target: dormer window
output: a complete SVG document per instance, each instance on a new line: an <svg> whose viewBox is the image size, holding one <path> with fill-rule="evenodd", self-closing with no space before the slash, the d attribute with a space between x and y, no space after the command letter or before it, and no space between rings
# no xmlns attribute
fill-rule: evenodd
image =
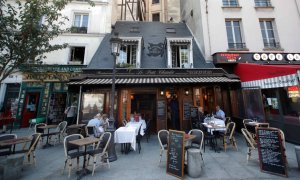
<svg viewBox="0 0 300 180"><path fill-rule="evenodd" d="M167 38L168 48L168 67L171 68L193 68L193 61L192 44L192 40L191 38L185 39L171 39Z"/></svg>
<svg viewBox="0 0 300 180"><path fill-rule="evenodd" d="M120 53L117 60L117 67L120 68L139 68L140 66L140 54L141 38L137 39L122 39L122 43L123 42L120 49Z"/></svg>

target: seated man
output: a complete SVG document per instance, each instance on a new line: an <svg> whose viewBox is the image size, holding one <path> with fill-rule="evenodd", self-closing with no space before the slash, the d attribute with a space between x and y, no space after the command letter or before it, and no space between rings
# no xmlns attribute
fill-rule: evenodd
<svg viewBox="0 0 300 180"><path fill-rule="evenodd" d="M95 130L94 135L95 137L99 137L104 131L104 127L103 129L104 122L103 122L101 114L100 113L98 114L92 119L88 122L87 126L95 126Z"/></svg>
<svg viewBox="0 0 300 180"><path fill-rule="evenodd" d="M220 107L218 104L216 107L216 114L215 118L217 118L225 121L226 120L224 111L220 109Z"/></svg>

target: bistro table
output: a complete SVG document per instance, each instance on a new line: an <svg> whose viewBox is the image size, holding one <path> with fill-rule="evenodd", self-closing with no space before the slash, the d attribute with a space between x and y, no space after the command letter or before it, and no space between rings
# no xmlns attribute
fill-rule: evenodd
<svg viewBox="0 0 300 180"><path fill-rule="evenodd" d="M222 120L214 118L211 118L210 121L204 121L207 123L202 123L207 129L208 132L213 136L210 142L211 147L216 151L214 152L219 152L220 147L219 149L216 138L216 136L220 131L223 132L227 131L226 130L225 122ZM213 143L213 140L215 140L215 143Z"/></svg>
<svg viewBox="0 0 300 180"><path fill-rule="evenodd" d="M128 122L126 125L126 127L134 127L136 130L136 135L138 135L138 131L141 125L142 127L140 133L143 137L145 133L144 130L145 128L146 130L146 124L145 120L141 120L137 122L133 121L134 122Z"/></svg>
<svg viewBox="0 0 300 180"><path fill-rule="evenodd" d="M20 138L12 139L11 139L0 141L0 146L13 146L13 155L15 152L15 145L18 144L26 143L31 141L31 137L18 137Z"/></svg>
<svg viewBox="0 0 300 180"><path fill-rule="evenodd" d="M54 134L52 133L50 133L50 129L53 129L58 127L58 125L47 125L45 126L39 126L38 129L43 129L43 130L47 129L47 134L43 134L46 136L47 136L46 144L42 147L44 148L47 148L52 146L49 142L49 136Z"/></svg>
<svg viewBox="0 0 300 180"><path fill-rule="evenodd" d="M93 144L98 142L99 140L99 138L92 137L88 137L86 138L80 139L69 141L69 143L75 145L79 146L83 146L85 147L84 154L83 169L77 172L78 175L79 173L79 179L84 176L91 173L91 171L86 168L86 161L87 149L87 145Z"/></svg>

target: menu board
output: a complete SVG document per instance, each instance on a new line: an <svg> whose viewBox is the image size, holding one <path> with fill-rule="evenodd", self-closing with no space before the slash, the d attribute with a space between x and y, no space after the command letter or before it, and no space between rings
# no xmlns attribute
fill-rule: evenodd
<svg viewBox="0 0 300 180"><path fill-rule="evenodd" d="M185 133L182 131L169 130L169 143L167 157L167 173L176 177L183 179L184 175L184 139Z"/></svg>
<svg viewBox="0 0 300 180"><path fill-rule="evenodd" d="M190 114L191 116L190 110L191 106L190 103L186 102L184 102L183 105L183 120L190 120Z"/></svg>
<svg viewBox="0 0 300 180"><path fill-rule="evenodd" d="M166 115L166 104L165 100L158 100L157 103L157 116L160 117L164 118Z"/></svg>
<svg viewBox="0 0 300 180"><path fill-rule="evenodd" d="M190 112L191 116L190 114L191 118L197 118L198 116L198 108L196 107L192 107L190 108Z"/></svg>
<svg viewBox="0 0 300 180"><path fill-rule="evenodd" d="M257 142L260 165L261 171L268 172L274 174L276 174L287 177L286 160L285 152L283 148L282 141L279 129L275 128L257 128L257 132L256 133L258 140Z"/></svg>

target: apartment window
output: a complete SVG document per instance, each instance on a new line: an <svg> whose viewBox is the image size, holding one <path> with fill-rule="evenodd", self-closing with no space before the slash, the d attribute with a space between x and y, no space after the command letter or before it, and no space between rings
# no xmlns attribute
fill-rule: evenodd
<svg viewBox="0 0 300 180"><path fill-rule="evenodd" d="M160 14L158 13L154 13L156 14L152 14L152 21L160 21Z"/></svg>
<svg viewBox="0 0 300 180"><path fill-rule="evenodd" d="M192 67L192 63L190 61L190 55L189 45L185 44L180 45L176 44L171 44L171 55L172 67L175 68L190 68Z"/></svg>
<svg viewBox="0 0 300 180"><path fill-rule="evenodd" d="M271 7L272 5L271 6L271 1L269 0L255 0L255 6L258 7Z"/></svg>
<svg viewBox="0 0 300 180"><path fill-rule="evenodd" d="M160 3L160 0L152 0L152 4L156 4Z"/></svg>
<svg viewBox="0 0 300 180"><path fill-rule="evenodd" d="M229 20L231 21L226 21L226 27L227 33L228 45L229 49L241 49L245 48L245 43L243 43L241 31L240 25L240 21L236 20Z"/></svg>
<svg viewBox="0 0 300 180"><path fill-rule="evenodd" d="M87 33L88 23L89 15L87 14L75 14L74 19L73 26L71 28L71 32L74 33L85 33L83 34Z"/></svg>
<svg viewBox="0 0 300 180"><path fill-rule="evenodd" d="M85 47L71 47L71 54L69 62L69 64L83 64L84 62L85 51Z"/></svg>
<svg viewBox="0 0 300 180"><path fill-rule="evenodd" d="M120 53L118 57L117 67L121 68L136 67L137 59L137 44L123 44L120 49Z"/></svg>
<svg viewBox="0 0 300 180"><path fill-rule="evenodd" d="M260 20L260 24L262 36L263 37L264 47L267 48L280 48L280 46L279 42L276 42L275 32L274 27L274 21L270 20Z"/></svg>
<svg viewBox="0 0 300 180"><path fill-rule="evenodd" d="M238 0L223 0L223 6L226 7L238 7L239 5Z"/></svg>

